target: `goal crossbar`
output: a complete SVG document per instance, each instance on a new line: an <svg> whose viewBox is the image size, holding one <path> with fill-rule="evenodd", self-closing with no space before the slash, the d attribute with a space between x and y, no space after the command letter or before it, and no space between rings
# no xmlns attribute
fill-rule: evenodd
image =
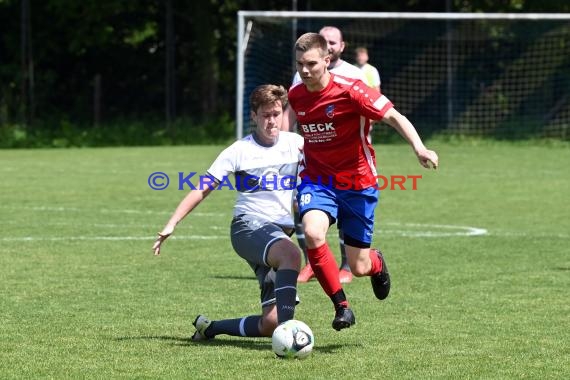
<svg viewBox="0 0 570 380"><path fill-rule="evenodd" d="M238 11L238 17L299 18L357 18L380 19L413 19L436 20L475 20L479 19L498 20L570 20L570 13L459 13L419 12L348 12L292 11Z"/></svg>

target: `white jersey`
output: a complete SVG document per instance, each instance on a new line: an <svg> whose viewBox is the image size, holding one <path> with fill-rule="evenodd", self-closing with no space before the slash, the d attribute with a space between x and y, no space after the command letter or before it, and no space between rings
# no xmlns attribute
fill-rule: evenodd
<svg viewBox="0 0 570 380"><path fill-rule="evenodd" d="M359 79L366 83L367 83L366 78L363 72L357 67L345 61L342 61L341 64L329 70L332 73L352 79ZM296 72L293 81L292 86L302 81L298 72Z"/></svg>
<svg viewBox="0 0 570 380"><path fill-rule="evenodd" d="M293 190L296 186L298 164L300 159L300 151L303 145L303 137L295 133L281 131L276 144L269 147L260 145L251 134L237 141L223 151L219 155L206 173L220 183L219 189L235 189L238 193L234 209L234 216L245 214L253 215L285 227L294 227L291 210ZM232 173L235 180L233 185L228 177Z"/></svg>

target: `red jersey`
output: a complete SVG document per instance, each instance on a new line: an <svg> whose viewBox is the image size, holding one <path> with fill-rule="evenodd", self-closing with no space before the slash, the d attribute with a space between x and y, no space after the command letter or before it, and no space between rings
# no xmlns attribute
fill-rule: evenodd
<svg viewBox="0 0 570 380"><path fill-rule="evenodd" d="M296 84L288 91L289 102L297 117L298 129L304 137L304 158L300 166L300 178L316 183L331 184L337 188L358 190L373 186L377 181L375 153L368 137L370 129L370 119L375 120L382 119L384 115L393 105L384 95L368 86L360 80L350 79L342 76L331 74L331 80L325 89L315 92L309 92L303 83Z"/></svg>

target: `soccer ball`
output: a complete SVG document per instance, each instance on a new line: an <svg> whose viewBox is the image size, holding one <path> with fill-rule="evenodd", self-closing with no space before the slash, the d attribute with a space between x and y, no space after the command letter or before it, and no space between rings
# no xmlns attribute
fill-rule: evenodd
<svg viewBox="0 0 570 380"><path fill-rule="evenodd" d="M272 337L272 347L273 351L278 357L285 358L293 358L302 359L307 357L311 354L314 344L314 336L311 329L305 323L298 320L290 320L279 324L274 331Z"/></svg>

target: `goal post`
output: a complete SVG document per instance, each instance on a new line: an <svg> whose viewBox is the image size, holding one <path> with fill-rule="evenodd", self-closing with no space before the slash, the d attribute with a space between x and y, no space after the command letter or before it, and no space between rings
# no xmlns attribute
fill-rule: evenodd
<svg viewBox="0 0 570 380"><path fill-rule="evenodd" d="M325 25L337 26L342 32L346 46L342 58L353 64L354 48L361 46L368 47L371 65L378 67L382 81L382 90L401 112L410 118L423 136L440 135L468 135L512 139L535 137L548 137L570 140L570 14L512 13L438 13L239 11L238 15L237 56L236 137L241 138L249 129L248 95L256 86L265 83L280 84L289 89L295 71L293 49L295 38L306 32L316 32Z"/></svg>

